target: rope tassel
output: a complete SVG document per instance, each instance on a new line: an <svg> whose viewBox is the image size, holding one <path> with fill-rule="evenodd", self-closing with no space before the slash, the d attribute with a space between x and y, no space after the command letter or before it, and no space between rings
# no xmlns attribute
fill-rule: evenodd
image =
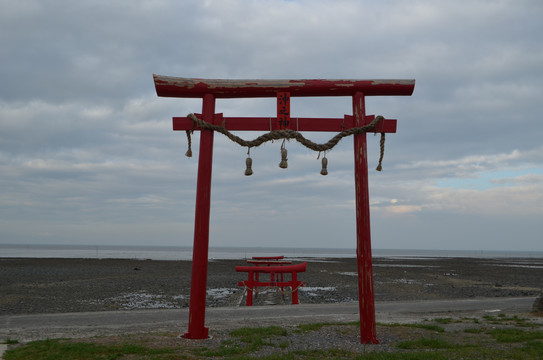
<svg viewBox="0 0 543 360"><path fill-rule="evenodd" d="M251 176L253 174L252 165L252 159L251 157L247 157L246 162L246 166L245 175L247 176Z"/></svg>
<svg viewBox="0 0 543 360"><path fill-rule="evenodd" d="M329 174L328 173L327 168L328 162L327 158L324 156L322 159L322 168L320 174L324 176Z"/></svg>
<svg viewBox="0 0 543 360"><path fill-rule="evenodd" d="M187 130L186 133L188 141L188 149L186 153L185 154L186 157L192 157L191 140L191 131L189 130Z"/></svg>
<svg viewBox="0 0 543 360"><path fill-rule="evenodd" d="M378 165L376 169L378 171L382 171L382 163L384 155L385 137L385 133L381 133L380 144L380 155Z"/></svg>
<svg viewBox="0 0 543 360"><path fill-rule="evenodd" d="M281 149L281 161L279 165L280 168L285 169L288 167L287 158L287 149L283 147Z"/></svg>

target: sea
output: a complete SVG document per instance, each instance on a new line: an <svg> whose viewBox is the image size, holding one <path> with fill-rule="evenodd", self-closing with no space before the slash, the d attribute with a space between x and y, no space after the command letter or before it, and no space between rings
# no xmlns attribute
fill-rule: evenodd
<svg viewBox="0 0 543 360"><path fill-rule="evenodd" d="M79 258L102 259L139 259L162 260L192 260L192 247L176 246L125 246L103 245L52 245L0 244L0 258ZM290 248L268 247L209 247L208 259L246 259L255 256L273 256L282 255L288 258L356 258L356 249L336 248ZM491 258L543 258L543 251L532 251L444 250L396 249L372 249L372 257L397 258L432 258L455 257Z"/></svg>

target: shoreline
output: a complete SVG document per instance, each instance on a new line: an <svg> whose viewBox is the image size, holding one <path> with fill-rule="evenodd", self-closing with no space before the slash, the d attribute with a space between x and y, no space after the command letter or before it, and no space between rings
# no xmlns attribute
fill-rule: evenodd
<svg viewBox="0 0 543 360"><path fill-rule="evenodd" d="M86 259L50 258L0 258L0 288L3 295L0 299L0 315L151 309L176 309L188 307L190 293L191 261L185 260ZM483 297L528 297L539 296L542 290L543 258L499 258L373 257L373 268L375 301L394 301L464 299ZM304 258L288 258L295 263L308 261L307 271L298 275L307 285L299 290L300 303L315 304L358 302L358 286L356 258ZM245 265L245 260L226 260L210 259L208 269L208 296L206 307L244 306L244 289L236 284L246 279L247 274L235 272L235 265ZM289 293L283 297L275 289L263 290L255 299L255 305L290 304Z"/></svg>
<svg viewBox="0 0 543 360"><path fill-rule="evenodd" d="M78 258L101 259L105 258L120 259L186 260L191 261L193 248L189 246L163 246L109 245L101 244L97 245L25 244L0 244L0 253L2 257L57 258ZM290 258L308 257L313 258L319 257L334 258L353 258L357 255L355 248L299 248L293 247L289 248L246 246L241 247L229 246L210 246L208 255L209 259L238 260L254 256L275 255L280 254ZM372 247L373 257L436 257L459 258L463 257L476 258L543 258L543 251L509 250L435 250L421 249L383 249Z"/></svg>

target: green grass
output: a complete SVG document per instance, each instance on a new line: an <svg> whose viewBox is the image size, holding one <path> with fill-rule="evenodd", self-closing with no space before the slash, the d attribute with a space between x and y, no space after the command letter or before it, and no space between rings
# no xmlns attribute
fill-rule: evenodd
<svg viewBox="0 0 543 360"><path fill-rule="evenodd" d="M301 324L297 325L297 329L296 331L297 333L301 333L320 330L322 327L329 326L339 325L344 326L360 326L360 321L356 321L354 322L341 323L335 322L315 323L305 324Z"/></svg>
<svg viewBox="0 0 543 360"><path fill-rule="evenodd" d="M268 338L274 336L285 336L289 333L286 329L276 326L268 326L270 327L256 328L241 328L230 332L231 336L238 338L242 341L246 342L250 342L257 338Z"/></svg>
<svg viewBox="0 0 543 360"><path fill-rule="evenodd" d="M497 316L486 315L482 317L487 323L496 325L511 324L520 327L537 327L538 325L525 318L521 318L516 315L512 316L508 316L505 314L500 314Z"/></svg>
<svg viewBox="0 0 543 360"><path fill-rule="evenodd" d="M446 332L444 328L438 325L432 324L425 324L427 323L421 324L416 324L418 323L412 324L405 324L394 323L390 324L386 324L383 326L396 327L412 328L416 328L437 332L441 332L439 333Z"/></svg>
<svg viewBox="0 0 543 360"><path fill-rule="evenodd" d="M237 329L230 332L221 334L221 341L200 343L180 340L170 333L150 334L144 337L127 335L115 338L111 337L78 340L62 339L38 341L20 345L11 339L9 349L4 355L4 360L47 360L51 359L106 360L124 360L223 359L234 359L239 360L256 358L266 360L293 359L324 359L409 360L480 359L508 359L539 360L543 358L543 326L531 323L532 330L527 328L528 321L517 317L499 316L486 318L477 323L470 319L455 320L451 318L436 319L418 324L378 324L378 338L380 333L387 333L386 345L355 346L356 353L344 348L305 349L288 351L289 345L294 341L292 335L300 339L314 331L318 331L327 326L335 326L339 334L353 337L358 335L358 323L321 323L305 324L289 328L275 326ZM447 324L465 323L472 327L459 332L457 327L447 330ZM271 355L256 357L260 350L265 350ZM161 338L170 341L159 342Z"/></svg>
<svg viewBox="0 0 543 360"><path fill-rule="evenodd" d="M287 330L276 326L268 326L270 327L252 328L242 328L234 330L230 332L231 339L224 341L219 348L210 350L204 348L196 350L195 354L199 356L210 357L222 357L246 354L260 350L264 346L268 346L280 348L285 348L289 344L283 341L277 342L270 341L271 338L281 337L285 337L289 334Z"/></svg>
<svg viewBox="0 0 543 360"><path fill-rule="evenodd" d="M463 332L473 334L478 334L485 333L486 329L484 328L467 328L463 330L465 331Z"/></svg>
<svg viewBox="0 0 543 360"><path fill-rule="evenodd" d="M49 360L56 360L60 359L67 360L84 360L105 359L110 360L117 359L121 359L126 355L132 355L145 356L152 359L155 356L173 354L173 349L150 349L142 346L131 344L122 344L110 346L105 346L81 342L68 342L61 339L54 339L48 340L32 342L16 349L7 351L4 355L4 360L28 360L32 359ZM159 357L165 360L166 357Z"/></svg>
<svg viewBox="0 0 543 360"><path fill-rule="evenodd" d="M432 321L442 324L450 324L454 322L456 322L458 321L451 318L436 318Z"/></svg>
<svg viewBox="0 0 543 360"><path fill-rule="evenodd" d="M540 359L543 358L543 342L539 341L529 341L523 346L522 351L528 354L536 356L540 356Z"/></svg>
<svg viewBox="0 0 543 360"><path fill-rule="evenodd" d="M536 340L543 340L543 331L526 331L521 329L513 328L507 328L505 329L493 329L488 331L488 334L492 336L495 340L501 343L513 343L529 341Z"/></svg>
<svg viewBox="0 0 543 360"><path fill-rule="evenodd" d="M456 345L439 338L423 338L425 337L414 340L410 340L401 342L396 346L400 349L450 349L456 347Z"/></svg>

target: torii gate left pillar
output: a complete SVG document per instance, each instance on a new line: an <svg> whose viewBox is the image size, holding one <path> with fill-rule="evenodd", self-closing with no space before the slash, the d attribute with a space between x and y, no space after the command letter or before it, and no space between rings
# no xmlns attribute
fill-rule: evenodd
<svg viewBox="0 0 543 360"><path fill-rule="evenodd" d="M220 114L215 114L215 98L274 97L281 92L288 92L292 96L351 96L353 100L353 115L342 118L297 118L296 131L332 131L339 132L350 128L364 126L373 120L374 116L365 116L365 96L411 95L415 84L415 80L211 80L169 77L154 75L155 86L158 96L197 98L203 98L201 120L211 124L220 124L229 130L269 131L278 129L275 120L270 126L270 118L225 118ZM210 202L213 149L213 131L197 128L188 118L174 117L173 122L173 130L201 130L201 135L196 198L195 223L188 332L183 337L191 339L203 339L208 337L208 330L205 326L205 309L209 240ZM361 343L378 343L376 332L372 264L366 134L354 135L357 250ZM385 120L376 125L375 132L396 132L396 120Z"/></svg>

